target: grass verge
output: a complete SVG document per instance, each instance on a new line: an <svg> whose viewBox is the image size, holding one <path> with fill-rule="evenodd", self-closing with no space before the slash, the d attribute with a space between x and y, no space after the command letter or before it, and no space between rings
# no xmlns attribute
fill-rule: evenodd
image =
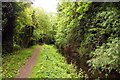
<svg viewBox="0 0 120 80"><path fill-rule="evenodd" d="M43 45L40 51L40 53L37 59L37 64L35 65L29 78L83 78L87 75L84 75L84 74L81 70L78 75L75 69L72 64L67 64L67 63L64 57L59 53L58 53L57 49L55 49L53 45Z"/></svg>
<svg viewBox="0 0 120 80"><path fill-rule="evenodd" d="M33 51L38 45L34 45L36 46L33 46L27 49L17 51L11 54L5 55L5 57L3 57L2 64L2 78L9 78L16 77L16 74L17 76L20 68L21 67L25 64L25 63L27 59L31 56Z"/></svg>

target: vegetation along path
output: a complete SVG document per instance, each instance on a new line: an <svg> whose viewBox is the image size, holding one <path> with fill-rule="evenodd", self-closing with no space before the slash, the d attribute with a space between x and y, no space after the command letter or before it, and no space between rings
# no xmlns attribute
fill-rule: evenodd
<svg viewBox="0 0 120 80"><path fill-rule="evenodd" d="M42 3L41 0L29 0L33 2L2 2L1 8L2 12L1 17L2 15L2 29L0 32L0 36L2 36L2 42L0 42L0 46L2 49L2 66L0 66L0 70L2 73L2 78L41 78L68 78L91 79L111 79L120 80L120 39L119 41L120 35L120 29L119 31L120 23L120 2L100 2L102 3L96 2L77 2L73 1L73 2L57 0L54 5L56 9L52 10L50 6L49 7L35 6L36 3ZM43 0L49 2L52 6L51 0ZM38 44L41 44L42 46L37 47Z"/></svg>
<svg viewBox="0 0 120 80"><path fill-rule="evenodd" d="M19 70L19 76L18 74L17 78L27 78L29 75L36 62L37 57L40 51L40 46L38 46L34 51L32 54L32 55L28 60L24 66Z"/></svg>

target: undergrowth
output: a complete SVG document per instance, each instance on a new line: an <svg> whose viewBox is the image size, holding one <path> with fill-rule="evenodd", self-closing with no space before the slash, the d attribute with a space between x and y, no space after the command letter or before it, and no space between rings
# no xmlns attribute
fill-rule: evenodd
<svg viewBox="0 0 120 80"><path fill-rule="evenodd" d="M2 64L2 78L9 78L16 77L18 74L20 67L22 67L25 63L27 59L31 56L33 51L37 46L35 46L37 45L33 46L27 49L21 50L17 50L19 51L14 52L11 54L6 55L3 57Z"/></svg>
<svg viewBox="0 0 120 80"><path fill-rule="evenodd" d="M57 49L55 49L53 45L43 45L41 49L40 53L37 59L37 62L36 67L35 65L30 76L30 78L83 78L88 76L86 75L82 72L82 69L79 73L78 75L75 69L72 64L67 64L67 62L66 62L64 57L59 53L58 53Z"/></svg>

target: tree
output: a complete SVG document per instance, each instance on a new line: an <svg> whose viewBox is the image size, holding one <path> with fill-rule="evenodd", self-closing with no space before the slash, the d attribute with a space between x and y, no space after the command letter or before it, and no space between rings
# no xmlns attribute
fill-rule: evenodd
<svg viewBox="0 0 120 80"><path fill-rule="evenodd" d="M2 18L2 23L3 27L1 28L3 28L2 33L3 34L2 38L3 44L2 43L3 47L3 54L8 52L12 52L13 50L13 38L15 34L14 35L15 26L15 22L17 18L17 16L20 14L18 13L26 8L24 7L28 7L29 5L29 3L24 3L10 2L3 2L2 5L2 13L3 11Z"/></svg>

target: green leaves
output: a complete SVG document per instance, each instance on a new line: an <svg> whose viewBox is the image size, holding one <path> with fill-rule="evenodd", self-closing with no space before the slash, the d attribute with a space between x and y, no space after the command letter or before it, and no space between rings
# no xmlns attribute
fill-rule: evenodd
<svg viewBox="0 0 120 80"><path fill-rule="evenodd" d="M81 71L81 72L78 76L77 74L75 70L76 69L74 69L72 64L67 64L67 63L64 57L60 54L58 52L54 47L53 45L43 45L40 52L39 56L37 60L38 60L36 66L34 67L31 75L30 78L80 78L84 77L82 70Z"/></svg>
<svg viewBox="0 0 120 80"><path fill-rule="evenodd" d="M82 2L71 2L73 3L67 2L63 2L57 7L61 7L58 9L57 20L57 28L58 28L55 36L56 44L61 51L66 45L70 45L76 50L80 53L80 56L85 58L87 63L88 58L89 59L91 59L88 62L92 69L94 69L94 71L100 68L101 68L107 72L108 69L109 73L111 70L115 70L119 72L120 72L118 67L119 65L118 60L119 62L118 56L119 58L119 55L118 45L117 45L119 41L117 39L119 33L119 29L118 28L120 25L120 11L118 8L117 3L100 3ZM82 60L81 62L83 62Z"/></svg>
<svg viewBox="0 0 120 80"><path fill-rule="evenodd" d="M21 50L19 50L13 53L8 55L8 54L4 56L2 62L3 62L2 65L2 78L12 78L17 76L19 71L18 71L25 63L27 59L31 56L33 51L37 46L32 46L32 47L27 49Z"/></svg>
<svg viewBox="0 0 120 80"><path fill-rule="evenodd" d="M62 7L60 11L58 11L57 20L58 18L57 22L57 26L58 30L57 30L55 38L56 42L56 45L62 46L66 46L65 45L73 42L70 41L79 40L78 37L79 37L78 35L83 31L79 29L75 34L75 31L73 29L77 28L75 27L80 27L80 24L79 23L85 13L88 9L88 5L89 7L90 3L74 2L70 3L71 2L64 2L60 5L58 6L61 7Z"/></svg>
<svg viewBox="0 0 120 80"><path fill-rule="evenodd" d="M15 22L14 37L15 44L19 45L23 47L23 44L19 44L22 42L25 42L27 45L26 41L31 44L34 44L32 43L33 41L35 45L37 41L38 42L39 39L41 39L45 42L50 43L48 42L53 42L54 40L54 36L55 32L53 26L54 28L54 22L52 22L52 21L54 17L52 13L46 13L43 8L37 7L39 8L35 8L28 3L18 3L17 5L21 8L22 8L20 12L16 10L15 13L16 11L17 15ZM29 29L25 27L28 26L29 28L29 26L33 28L31 29ZM25 31L29 30L28 31L28 32ZM27 37L27 38L25 37L26 35ZM27 39L28 38L30 39Z"/></svg>
<svg viewBox="0 0 120 80"><path fill-rule="evenodd" d="M87 62L92 65L92 68L96 69L97 67L101 67L103 71L104 70L109 70L109 72L113 69L117 69L115 70L120 71L119 67L120 63L119 65L120 59L119 60L120 54L119 55L118 45L120 44L118 44L120 41L120 39L119 41L117 37L114 39L110 39L108 43L106 44L104 44L98 48L93 52L90 53L93 54L93 58ZM113 43L110 43L111 42Z"/></svg>
<svg viewBox="0 0 120 80"><path fill-rule="evenodd" d="M40 38L41 39L46 43L50 43L52 40L53 39L54 39L55 30L54 32L55 28L54 30L54 22L52 22L54 19L54 17L52 13L47 13L41 8L35 8L34 11L34 15L33 13L34 17L34 21L35 19L34 24L35 28L33 33L34 39L36 39L37 42Z"/></svg>

